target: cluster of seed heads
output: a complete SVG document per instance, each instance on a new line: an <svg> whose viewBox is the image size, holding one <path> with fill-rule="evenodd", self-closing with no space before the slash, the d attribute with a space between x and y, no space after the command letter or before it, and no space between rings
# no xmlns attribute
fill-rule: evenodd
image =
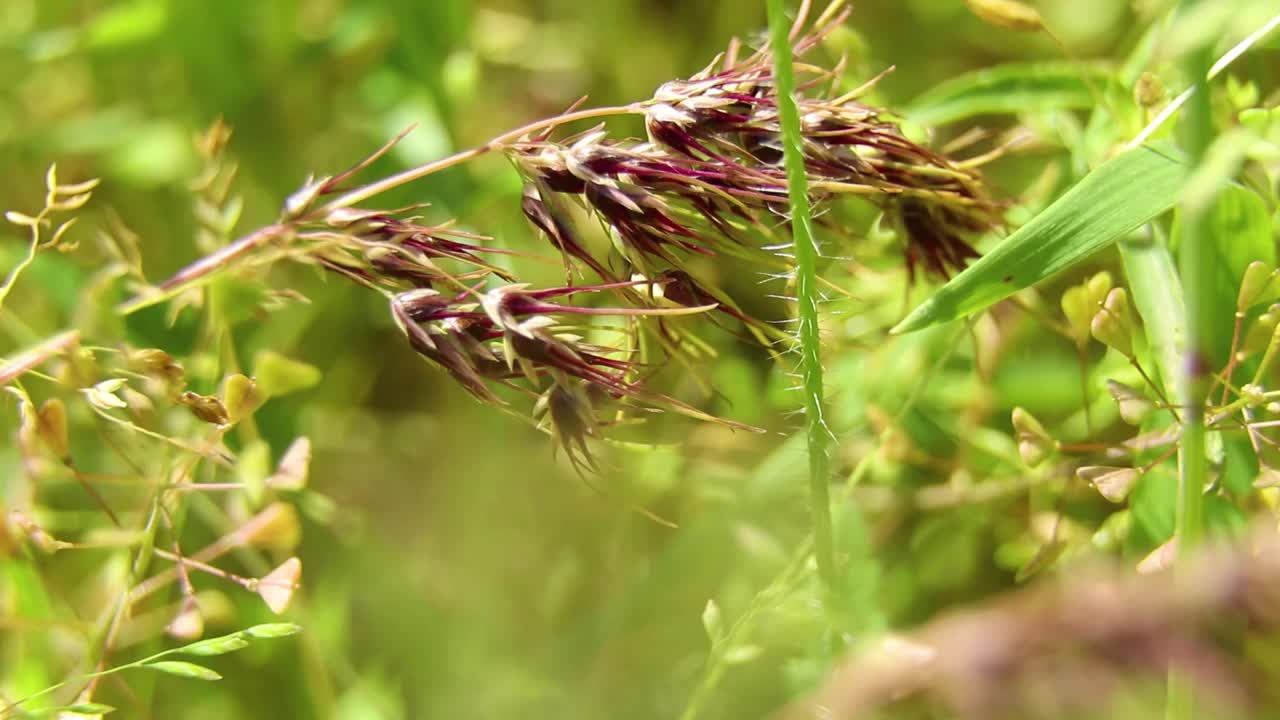
<svg viewBox="0 0 1280 720"><path fill-rule="evenodd" d="M794 263L785 252L789 210L772 54L766 48L739 60L737 43L696 76L663 84L652 99L608 111L576 110L513 132L480 147L349 191L343 186L396 142L339 175L312 180L286 201L280 222L222 248L159 287L166 292L223 265L252 256L259 262L290 258L312 263L386 295L395 321L414 349L484 403L508 404L496 390L503 385L536 397L534 411L577 466L594 466L585 439L632 411L671 410L714 421L693 407L645 387L644 379L655 358L639 356L639 348L655 346L668 356L689 352L681 331L661 316L712 313L728 315L766 346L794 341L765 320L748 316L730 296L699 277L692 260L721 258L755 265L770 276L789 283ZM835 95L839 71L800 63L803 152L813 203L828 203L851 194L874 202L906 241L906 268L946 277L977 254L964 238L997 227L1001 208L987 197L976 172L908 139L880 110L856 101L859 91ZM565 286L535 290L495 263L485 238L442 224L426 224L415 214L422 206L385 210L354 207L384 190L492 150L506 153L526 182L521 207L530 222L564 258ZM601 126L557 141L554 128L573 120L622 113L642 114L648 139L613 138ZM793 41L797 56L813 48L848 16L842 2L834 2L801 38L804 17L797 20ZM623 319L616 343L584 340L584 319L604 315ZM611 242L607 251L594 250L574 223L584 212L599 221Z"/></svg>

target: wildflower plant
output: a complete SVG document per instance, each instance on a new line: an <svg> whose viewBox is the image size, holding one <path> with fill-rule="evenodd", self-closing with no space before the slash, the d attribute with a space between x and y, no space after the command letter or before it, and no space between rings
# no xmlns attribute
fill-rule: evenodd
<svg viewBox="0 0 1280 720"><path fill-rule="evenodd" d="M218 119L188 149L186 202L199 259L162 276L125 219L104 212L94 239L103 261L47 335L44 302L14 313L15 299L36 291L42 260L83 252L100 183L50 168L40 208L7 212L23 249L0 289L0 330L21 341L0 365L0 380L15 411L14 480L0 485L0 629L16 631L1 641L0 719L54 713L100 716L125 701L149 708L148 673L211 682L225 672L214 658L316 623L297 644L310 699L335 716L383 707L378 681L327 656L344 652L346 610L392 613L372 629L419 630L440 618L448 681L428 684L421 706L505 716L543 702L615 710L625 689L653 715L738 717L789 704L807 718L829 699L852 717L902 696L922 695L963 717L1062 716L1095 666L1108 672L1128 648L1169 692L1160 709L1181 720L1224 673L1187 657L1220 658L1219 638L1271 630L1263 605L1221 587L1271 588L1270 565L1230 553L1231 572L1218 576L1187 559L1204 538L1236 538L1255 515L1273 521L1280 503L1279 284L1274 237L1275 113L1257 89L1232 77L1225 90L1207 85L1280 24L1256 26L1214 63L1201 46L1178 81L1157 51L1165 24L1171 56L1208 41L1207 21L1136 7L1148 34L1117 67L1070 60L1003 66L954 78L898 109L883 106L885 67L868 67L842 0L820 9L768 0L769 36L733 42L695 74L660 81L651 96L613 107L579 102L465 150L393 172L392 161L418 152L409 129L336 174L313 175L281 202L272 222L240 235L242 218L261 213L260 188L243 180L232 127ZM357 408L303 407L313 432L291 428L296 393L322 384L321 369L277 350L315 325L332 336L351 315L332 311L371 296L385 321L360 335L399 342L352 349L391 363L420 360L488 411L550 437L550 453L591 487L658 523L591 525L587 555L553 532L536 484L500 456L520 439L435 417L363 424ZM1011 667L1071 647L1071 673L1022 672L1053 691L1005 694L1005 667L971 669L987 635L948 636L945 620L902 642L886 630L916 624L956 600L1062 573L1103 555L1141 574L1176 568L1167 598L1131 578L1089 618L1068 591L1044 613L981 611L972 626L1035 642L998 655ZM435 484L409 522L442 546L358 547L350 566L403 593L374 593L346 576L303 593L303 527L342 538L360 534L358 516L310 484L312 453L332 432L324 472L377 502L392 456L463 469L467 482ZM477 218L419 188L487 154L506 161L494 198L535 242L513 244L496 212ZM615 626L636 637L673 632L680 661L658 652L625 655L625 679L544 662L543 649L570 636L603 668ZM1013 0L967 0L953 9L999 33L1049 33L1038 11ZM475 676L513 693L479 703L468 652L516 638L537 649L537 670L504 657ZM1016 201L978 168L1018 147L1039 174ZM481 642L448 634L492 601L517 620ZM338 357L322 388L379 384L379 370ZM538 535L516 548L502 520L525 504ZM1215 636L1192 626L1220 608L1250 620ZM317 294L271 269L300 264L332 284ZM1170 140L1169 118L1193 109L1187 154ZM917 678L939 652L957 659L935 684ZM474 435L484 452L455 461L451 439ZM690 622L701 607L706 649L656 599ZM1131 597L1159 610L1146 625L1122 612ZM481 515L453 512L464 492L476 492ZM1267 689L1248 676L1229 686L1265 699ZM536 592L509 592L524 564ZM1170 99L1157 78L1192 86ZM1071 631L1047 639L1034 619ZM616 117L629 119L638 136L617 132ZM895 308L928 293L904 319ZM891 261L868 257L892 242ZM475 581L498 567L499 585ZM921 128L963 121L981 128Z"/></svg>
<svg viewBox="0 0 1280 720"><path fill-rule="evenodd" d="M662 318L719 312L741 322L749 334L776 354L792 351L798 341L765 319L745 315L736 299L698 279L696 259L723 258L753 265L793 289L795 268L786 237L789 221L788 178L780 160L781 130L772 50L766 45L739 62L732 50L689 79L667 82L648 100L617 108L579 109L526 126L462 153L350 189L349 185L397 143L403 135L338 175L311 179L285 202L278 222L220 248L123 306L126 313L203 281L228 266L268 265L284 258L315 265L387 296L395 322L413 349L484 403L507 405L494 386L521 388L547 406L549 394L586 403L578 382L627 408L668 410L741 428L645 385L646 368L662 361L649 350L678 356L697 341L671 330ZM872 200L907 240L906 265L945 278L977 255L966 239L999 226L1000 206L989 199L976 172L906 138L884 111L854 101L859 91L834 96L839 72L805 64L803 89L817 96L801 100L804 163L814 204L825 205L851 195ZM567 285L533 290L490 258L511 252L485 245L486 237L455 228L453 221L425 225L417 213L426 208L366 209L362 205L389 190L493 150L505 153L525 182L521 210L534 228L561 254ZM574 120L636 113L644 118L648 139L613 138L602 126L557 140L555 129ZM582 341L569 318L625 317L628 329L607 346ZM794 44L793 53L804 55L847 18L849 9L835 1ZM576 225L575 204L600 221L610 241L609 253L592 250ZM557 413L550 413L541 425L580 454L597 431L553 429ZM614 295L619 305L605 308L586 300ZM573 414L578 420L598 416L594 407ZM794 36L808 25L803 13L795 22ZM575 301L574 306L547 302L555 297ZM599 282L581 286L588 272Z"/></svg>

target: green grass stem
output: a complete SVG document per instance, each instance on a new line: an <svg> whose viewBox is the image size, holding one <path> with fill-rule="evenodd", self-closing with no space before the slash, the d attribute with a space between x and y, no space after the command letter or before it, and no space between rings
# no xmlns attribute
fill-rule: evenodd
<svg viewBox="0 0 1280 720"><path fill-rule="evenodd" d="M820 578L829 601L836 597L836 579L829 494L830 462L829 457L830 435L825 420L823 404L824 391L818 313L817 247L814 240L806 174L800 118L794 96L795 84L788 23L782 0L767 0L771 44L773 49L785 165L787 173L796 266L796 288L798 304L799 340L809 466L810 503L814 537L814 549Z"/></svg>
<svg viewBox="0 0 1280 720"><path fill-rule="evenodd" d="M1215 255L1206 244L1214 241L1207 226L1204 204L1193 199L1184 203L1179 268L1186 311L1186 344L1179 381L1179 401L1182 406L1183 430L1179 461L1179 481L1175 528L1177 551L1176 571L1181 572L1203 536L1203 490L1207 477L1205 406L1211 378L1207 334L1214 310L1212 304L1214 275L1218 269L1210 264ZM1204 161L1214 134L1207 75L1212 60L1210 43L1201 41L1184 59L1184 72L1193 80L1192 93L1187 104L1181 141L1192 166L1197 167ZM1190 720L1196 716L1194 692L1187 678L1175 669L1170 674L1166 715L1169 720ZM1182 0L1180 11L1193 11L1199 0Z"/></svg>

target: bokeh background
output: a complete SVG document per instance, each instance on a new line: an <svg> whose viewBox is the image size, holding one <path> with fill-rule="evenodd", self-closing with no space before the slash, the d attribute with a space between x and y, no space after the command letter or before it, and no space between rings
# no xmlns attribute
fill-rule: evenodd
<svg viewBox="0 0 1280 720"><path fill-rule="evenodd" d="M721 356L702 371L720 393L705 402L718 413L767 427L767 438L658 417L643 437L657 448L606 448L598 493L553 458L548 438L470 398L410 352L376 295L303 268L279 268L269 282L309 297L267 315L247 313L233 327L242 363L267 347L318 367L322 383L263 407L257 424L277 455L299 434L316 446L301 545L305 587L289 616L307 628L301 637L210 662L227 678L216 684L143 679L154 699L130 708L127 691L110 691L127 718L652 718L680 716L702 680L708 642L700 618L712 598L730 623L783 571L806 532L804 464L787 372L732 335L709 333ZM526 121L558 112L582 95L606 105L648 97L660 83L700 70L735 34L753 42L764 25L763 2L698 0L2 0L0 15L0 207L39 208L43 170L56 160L61 177L104 179L79 233L118 215L141 239L148 276L159 280L199 255L189 182L201 168L191 139L220 117L234 132L229 146L244 203L241 230L267 224L308 175L343 169L412 123L417 129L372 169L384 174L470 146ZM1075 349L1065 341L1024 348L1012 337L1001 362L976 356L952 328L884 342L878 335L905 307L893 248L880 247L869 285L830 322L829 384L842 474L880 445L893 414L910 399L903 454L872 466L861 506L873 508L874 522L843 524L842 553L875 557L850 578L867 626L910 626L946 606L1007 588L1035 548L1033 518L1046 504L1012 472L1017 455L1002 425L1015 404L1049 417L1070 415L1079 400ZM848 54L850 87L895 64L873 98L891 109L961 72L1014 60L1062 60L1063 49L1046 36L1002 33L972 17L959 0L862 0L824 52ZM816 682L826 664L812 594L788 590L761 622L750 658L731 666L703 701L701 717L760 717ZM430 202L427 214L494 237L498 245L548 252L519 215L520 182L504 159L488 157L399 190L385 204ZM20 283L0 320L0 355L80 319L96 259L89 247L82 253L42 256ZM1035 4L1075 58L1119 58L1136 42L1153 1L1043 0ZM190 320L168 327L162 310L132 316L123 327L131 343L183 351L199 331ZM1041 150L997 165L990 171L997 193L1010 198L1069 156ZM945 493L927 509L903 500L922 487L994 478L1012 488L981 504L950 504ZM255 598L223 588L235 609L210 634L270 619ZM1173 512L1139 522L1128 551L1136 555L1153 546ZM9 268L23 252L19 234L0 228L0 263ZM20 676L18 664L45 662L34 653L8 652L1 675ZM12 642L44 631L7 617L0 624ZM561 272L555 263L533 264L530 277L554 283ZM670 530L632 510L641 504L680 525ZM3 473L18 467L14 448L3 445ZM1079 501L1079 518L1100 518L1090 501ZM624 119L609 127L636 135L642 128ZM5 404L6 437L15 427L12 404ZM29 671L56 680L56 667Z"/></svg>

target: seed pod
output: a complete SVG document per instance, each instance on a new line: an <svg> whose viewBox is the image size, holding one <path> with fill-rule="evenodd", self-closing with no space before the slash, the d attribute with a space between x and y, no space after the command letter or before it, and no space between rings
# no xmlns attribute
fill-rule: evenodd
<svg viewBox="0 0 1280 720"><path fill-rule="evenodd" d="M1173 538L1158 547L1150 553L1137 565L1136 569L1139 574L1153 574L1171 568L1177 555L1177 539Z"/></svg>
<svg viewBox="0 0 1280 720"><path fill-rule="evenodd" d="M1112 287L1112 279L1108 272L1104 271L1096 274L1080 284L1067 289L1063 294L1061 301L1061 308L1068 321L1069 331L1078 348L1083 349L1088 343L1091 337L1090 324L1100 305Z"/></svg>
<svg viewBox="0 0 1280 720"><path fill-rule="evenodd" d="M193 597L187 596L183 601L178 613L165 629L170 636L180 639L189 640L199 638L204 632L204 618L199 606Z"/></svg>
<svg viewBox="0 0 1280 720"><path fill-rule="evenodd" d="M252 414L262 403L264 399L257 390L256 383L252 378L237 373L229 376L223 381L222 402L229 423L235 423Z"/></svg>
<svg viewBox="0 0 1280 720"><path fill-rule="evenodd" d="M296 557L291 557L257 582L257 592L273 613L280 614L287 609L298 586L302 569L300 560Z"/></svg>
<svg viewBox="0 0 1280 720"><path fill-rule="evenodd" d="M1236 357L1239 362L1263 350L1270 344L1277 327L1277 322L1280 318L1280 306L1274 306L1266 312L1258 316L1249 326L1245 333Z"/></svg>
<svg viewBox="0 0 1280 720"><path fill-rule="evenodd" d="M1052 438L1037 419L1021 407L1015 407L1012 412L1012 423L1014 428L1020 456L1025 464L1029 467L1035 467L1042 463L1057 450L1057 441Z"/></svg>
<svg viewBox="0 0 1280 720"><path fill-rule="evenodd" d="M1137 426L1142 424L1155 408L1154 404L1143 394L1137 389L1109 378L1106 382L1108 390L1117 404L1120 416L1128 424Z"/></svg>
<svg viewBox="0 0 1280 720"><path fill-rule="evenodd" d="M201 395L186 390L178 398L178 402L189 407L194 415L202 421L219 426L228 424L229 420L228 411L217 397Z"/></svg>
<svg viewBox="0 0 1280 720"><path fill-rule="evenodd" d="M40 438L49 449L61 462L68 463L70 458L68 424L65 405L59 398L50 398L41 405L37 413L37 431Z"/></svg>
<svg viewBox="0 0 1280 720"><path fill-rule="evenodd" d="M1091 325L1092 336L1104 344L1129 358L1134 358L1132 343L1132 328L1128 308L1127 294L1123 288L1114 288L1107 295L1102 307L1093 317Z"/></svg>
<svg viewBox="0 0 1280 720"><path fill-rule="evenodd" d="M160 377L172 382L177 382L182 380L184 376L184 369L170 354L162 350L154 348L149 348L136 351L131 358L134 363L141 367L147 374Z"/></svg>
<svg viewBox="0 0 1280 720"><path fill-rule="evenodd" d="M1254 305L1267 299L1266 294L1273 290L1273 285L1278 273L1261 261L1254 261L1248 265L1243 275L1239 290L1236 309L1237 313L1243 313Z"/></svg>
<svg viewBox="0 0 1280 720"><path fill-rule="evenodd" d="M1084 466L1076 470L1077 477L1091 484L1107 500L1114 503L1123 503L1141 476L1139 469L1132 468L1101 466Z"/></svg>
<svg viewBox="0 0 1280 720"><path fill-rule="evenodd" d="M272 488L288 490L300 490L306 487L312 454L312 447L310 441L307 437L303 436L297 438L287 449L279 462L276 472L266 479L266 484Z"/></svg>

